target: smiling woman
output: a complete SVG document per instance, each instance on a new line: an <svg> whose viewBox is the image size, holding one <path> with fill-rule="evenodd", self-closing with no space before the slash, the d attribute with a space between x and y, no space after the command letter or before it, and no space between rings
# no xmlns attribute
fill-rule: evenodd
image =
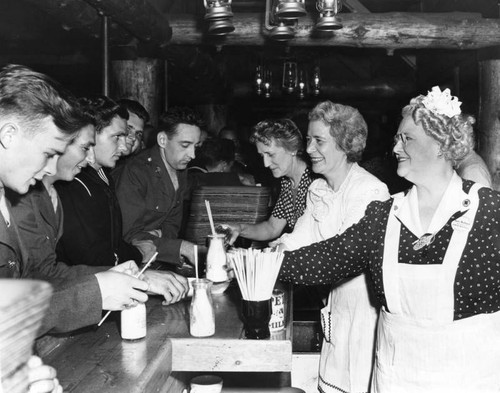
<svg viewBox="0 0 500 393"><path fill-rule="evenodd" d="M446 100L446 89L442 98L437 98L435 89L429 95L432 99L423 96L415 98L402 110L403 118L395 138L394 153L398 161L398 175L414 183L425 182L433 167L437 169L445 158L447 162L454 166L470 153L473 143L473 131L474 118L458 114L449 121L444 121L442 112L450 113L445 104L440 104L441 101ZM456 102L449 98L448 102ZM431 111L428 106L435 109Z"/></svg>
<svg viewBox="0 0 500 393"><path fill-rule="evenodd" d="M375 200L386 200L389 196L387 188L382 182L355 163L360 158L367 139L367 126L359 111L352 107L326 101L317 105L309 114L308 140L307 151L311 158L313 172L323 175L324 179L317 179L311 184L307 198L307 206L303 214L298 220L292 233L283 235L275 243L285 250L294 250L307 245L324 240L343 232L362 217L368 204ZM364 274L353 279L344 281L332 286L327 305L321 312L324 337L320 359L319 388L320 392L369 392L373 361L375 332L378 315L377 309L372 302L373 294ZM295 284L308 284L298 277Z"/></svg>

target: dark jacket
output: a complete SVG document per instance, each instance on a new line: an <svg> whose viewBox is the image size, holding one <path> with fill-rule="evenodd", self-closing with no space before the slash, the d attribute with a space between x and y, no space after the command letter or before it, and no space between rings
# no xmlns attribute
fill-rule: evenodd
<svg viewBox="0 0 500 393"><path fill-rule="evenodd" d="M27 250L22 243L19 234L17 226L11 212L10 225L8 225L0 212L0 278L21 278L25 269L25 265L28 258ZM12 211L9 195L6 193L6 199L7 207L10 212Z"/></svg>
<svg viewBox="0 0 500 393"><path fill-rule="evenodd" d="M55 245L62 232L62 211L59 204L57 214L54 210L49 196L43 184L39 181L26 195L20 196L14 193L7 194L12 203L11 214L12 219L18 227L19 241L23 245L22 271L18 278L42 279L50 282L53 286L53 297L37 335L41 335L49 331L56 332L66 332L97 323L101 317L102 311L102 302L100 290L94 273L107 269L103 267L78 266L70 267L56 260Z"/></svg>
<svg viewBox="0 0 500 393"><path fill-rule="evenodd" d="M118 258L119 263L129 260L142 262L142 256L137 248L124 241L122 237L122 225L121 210L116 197L112 178L108 175L109 186L93 167L87 167L71 182L59 182L55 185L61 201L64 212L64 232L57 246L57 259L71 265L85 264L96 266L114 266Z"/></svg>
<svg viewBox="0 0 500 393"><path fill-rule="evenodd" d="M180 264L180 247L182 240L178 238L182 217L182 208L184 195L187 191L187 171L178 171L179 189L175 190L160 154L160 148L156 146L142 152L126 163L117 181L117 195L123 214L123 221L124 237L126 241L139 240L152 240L157 248L159 261ZM161 230L161 239L149 231Z"/></svg>

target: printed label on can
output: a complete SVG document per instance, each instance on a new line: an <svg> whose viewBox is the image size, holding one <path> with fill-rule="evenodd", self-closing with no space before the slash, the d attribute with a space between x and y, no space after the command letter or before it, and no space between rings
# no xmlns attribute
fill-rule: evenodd
<svg viewBox="0 0 500 393"><path fill-rule="evenodd" d="M280 290L274 289L272 295L271 301L272 307L272 313L271 318L269 324L269 328L270 332L274 332L278 331L283 330L285 326L284 315L284 292Z"/></svg>

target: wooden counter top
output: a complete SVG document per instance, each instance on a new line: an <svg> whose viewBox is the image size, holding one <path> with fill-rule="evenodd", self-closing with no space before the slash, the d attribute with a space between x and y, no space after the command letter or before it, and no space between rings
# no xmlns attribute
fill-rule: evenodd
<svg viewBox="0 0 500 393"><path fill-rule="evenodd" d="M285 330L267 340L249 340L244 337L243 324L239 316L239 307L240 301L238 289L231 285L225 294L213 296L216 319L216 332L214 336L206 338L194 338L189 335L189 310L190 298L169 306L162 306L159 298L151 297L147 304L147 338L134 342L128 342L121 339L118 325L119 313L112 313L112 317L99 328L85 331L60 340L56 348L44 356L45 363L55 367L65 392L168 392L167 379L172 371L237 372L273 372L277 371L290 372L292 361L290 292L285 290L285 300L287 321Z"/></svg>

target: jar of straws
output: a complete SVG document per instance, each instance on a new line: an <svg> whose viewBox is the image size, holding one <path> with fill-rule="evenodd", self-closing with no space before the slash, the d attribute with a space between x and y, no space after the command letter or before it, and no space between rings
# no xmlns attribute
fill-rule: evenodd
<svg viewBox="0 0 500 393"><path fill-rule="evenodd" d="M234 249L227 254L232 266L239 286L242 294L242 312L246 337L253 339L263 339L270 337L269 324L271 313L271 297L281 265L283 258L283 253L272 251L269 248L263 251L252 249Z"/></svg>

